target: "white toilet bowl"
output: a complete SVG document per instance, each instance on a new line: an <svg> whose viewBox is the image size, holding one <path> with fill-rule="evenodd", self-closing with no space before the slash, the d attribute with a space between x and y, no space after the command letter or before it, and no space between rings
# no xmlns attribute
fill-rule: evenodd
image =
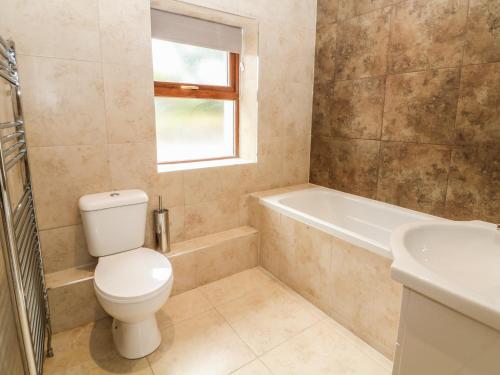
<svg viewBox="0 0 500 375"><path fill-rule="evenodd" d="M160 345L161 339L160 332L157 325L155 314L167 300L171 292L173 281L173 276L171 264L165 256L153 250L141 247L141 248L99 258L98 264L95 271L94 284L96 295L104 310L113 318L112 333L116 348L123 357L131 359L141 358L151 353Z"/></svg>

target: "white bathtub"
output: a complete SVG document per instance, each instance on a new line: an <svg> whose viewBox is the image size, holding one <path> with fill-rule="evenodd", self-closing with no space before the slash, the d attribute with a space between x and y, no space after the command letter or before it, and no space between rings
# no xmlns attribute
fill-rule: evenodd
<svg viewBox="0 0 500 375"><path fill-rule="evenodd" d="M282 194L260 198L260 203L285 215L318 229L387 258L392 259L389 243L391 233L396 227L409 222L428 220L439 220L440 218L378 201L322 187L316 187Z"/></svg>

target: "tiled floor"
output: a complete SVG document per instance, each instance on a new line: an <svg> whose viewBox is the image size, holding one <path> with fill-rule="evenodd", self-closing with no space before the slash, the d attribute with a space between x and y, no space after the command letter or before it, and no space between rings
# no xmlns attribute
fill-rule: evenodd
<svg viewBox="0 0 500 375"><path fill-rule="evenodd" d="M389 375L391 371L391 362L260 268L254 268L179 295L172 297L157 315L163 339L159 349L146 358L131 361L120 358L113 348L109 319L101 320L93 324L56 334L54 338L55 357L46 361L46 374L116 374L157 375L224 374L253 375L276 374Z"/></svg>

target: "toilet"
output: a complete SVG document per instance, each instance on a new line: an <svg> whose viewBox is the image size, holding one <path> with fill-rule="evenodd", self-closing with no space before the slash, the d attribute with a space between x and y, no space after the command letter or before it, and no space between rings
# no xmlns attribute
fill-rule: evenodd
<svg viewBox="0 0 500 375"><path fill-rule="evenodd" d="M89 253L99 259L94 276L94 287L97 298L104 310L113 317L112 330L113 339L117 350L121 356L130 359L141 358L153 352L161 344L161 336L156 319L155 314L167 300L171 292L173 281L173 273L171 265L167 257L157 251L143 247L145 235L148 197L146 193L140 190L123 190L87 195L80 198L79 205Z"/></svg>

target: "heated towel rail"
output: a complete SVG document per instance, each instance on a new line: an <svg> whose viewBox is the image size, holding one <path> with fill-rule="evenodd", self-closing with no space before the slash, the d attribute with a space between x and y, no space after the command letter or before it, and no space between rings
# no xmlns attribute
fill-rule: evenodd
<svg viewBox="0 0 500 375"><path fill-rule="evenodd" d="M16 320L26 374L32 375L42 375L45 347L48 355L52 357L51 338L51 329L47 293L44 276L39 237L36 220L26 142L15 48L14 43L0 38L0 76L3 80L1 88L9 90L12 104L12 111L8 110L9 120L0 123L0 213L1 223L0 230L10 289L16 312Z"/></svg>

